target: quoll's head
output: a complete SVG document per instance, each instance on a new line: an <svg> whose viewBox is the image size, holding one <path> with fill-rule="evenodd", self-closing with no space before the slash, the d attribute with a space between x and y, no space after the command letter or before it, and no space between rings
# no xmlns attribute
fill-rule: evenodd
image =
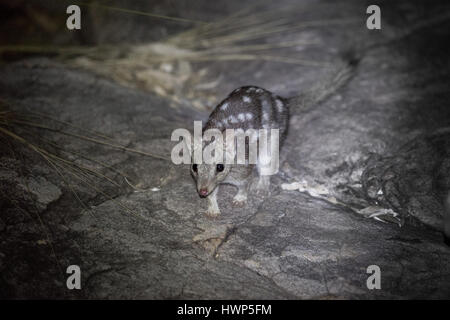
<svg viewBox="0 0 450 320"><path fill-rule="evenodd" d="M197 190L200 197L206 197L226 178L232 168L229 164L221 163L208 164L204 163L200 164L195 164L195 163L191 165L191 173L193 177L196 182Z"/></svg>

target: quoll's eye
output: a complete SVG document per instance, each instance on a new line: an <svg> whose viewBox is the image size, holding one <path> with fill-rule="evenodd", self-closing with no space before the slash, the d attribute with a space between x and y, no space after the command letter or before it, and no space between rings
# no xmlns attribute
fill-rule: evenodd
<svg viewBox="0 0 450 320"><path fill-rule="evenodd" d="M217 164L216 168L218 172L222 172L224 169L224 165L222 164Z"/></svg>
<svg viewBox="0 0 450 320"><path fill-rule="evenodd" d="M197 164L193 164L192 166L192 170L195 172L197 172Z"/></svg>

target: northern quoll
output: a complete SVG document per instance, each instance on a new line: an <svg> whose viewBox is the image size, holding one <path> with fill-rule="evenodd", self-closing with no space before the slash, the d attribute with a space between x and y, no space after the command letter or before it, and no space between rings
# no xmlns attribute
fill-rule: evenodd
<svg viewBox="0 0 450 320"><path fill-rule="evenodd" d="M217 129L224 134L226 129L234 129L241 132L250 129L266 129L269 133L271 129L278 129L279 137L278 145L280 148L286 136L289 124L290 108L304 107L305 104L313 105L323 100L349 79L354 65L351 61L342 66L338 66L331 76L314 89L305 94L286 99L274 94L267 90L254 86L246 86L234 90L221 102L213 110L203 128L202 133L209 129ZM270 183L270 176L264 171L265 166L261 165L261 158L258 153L258 158L256 162L241 164L228 164L221 160L211 164L191 162L191 173L196 183L198 195L209 200L207 215L217 217L220 213L217 198L220 184L230 184L239 188L233 200L233 206L244 206L247 200L248 189L252 174L255 167L259 177L256 188L257 193L268 194ZM248 138L246 144L246 154L248 157ZM207 143L202 146L202 152L205 147Z"/></svg>

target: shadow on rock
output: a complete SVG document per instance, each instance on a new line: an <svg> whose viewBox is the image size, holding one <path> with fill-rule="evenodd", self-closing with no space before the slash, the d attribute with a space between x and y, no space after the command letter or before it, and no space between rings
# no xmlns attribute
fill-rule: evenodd
<svg viewBox="0 0 450 320"><path fill-rule="evenodd" d="M393 156L385 157L375 155L370 159L367 167L363 173L362 178L363 189L370 201L390 208L403 215L407 222L415 224L419 222L442 231L442 221L444 209L444 201L447 193L450 188L450 129L445 129L428 136L412 140L401 148L398 153Z"/></svg>

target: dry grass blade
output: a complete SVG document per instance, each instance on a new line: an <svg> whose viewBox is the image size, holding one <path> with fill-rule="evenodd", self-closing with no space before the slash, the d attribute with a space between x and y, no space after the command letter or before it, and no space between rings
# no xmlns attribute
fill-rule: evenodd
<svg viewBox="0 0 450 320"><path fill-rule="evenodd" d="M83 140L98 144L103 145L127 152L134 153L141 155L163 160L170 161L171 159L166 157L143 151L130 148L117 144L111 142L103 141L99 139L87 136L69 132L53 128L48 126L33 122L14 119L12 119L11 122L12 123L20 124L42 129L44 129L65 135L77 138Z"/></svg>
<svg viewBox="0 0 450 320"><path fill-rule="evenodd" d="M264 61L302 65L310 67L326 67L326 63L319 61L311 61L298 56L298 51L289 52L289 48L317 43L298 36L299 30L310 27L330 26L354 22L338 19L310 21L299 23L293 12L297 12L302 7L297 3L283 9L272 7L266 3L257 3L210 23L198 23L186 31L170 37L160 42L131 46L100 46L88 48L56 48L50 47L41 49L56 53L61 60L106 76L125 86L148 90L176 101L191 100L199 105L204 103L204 96L193 88L204 80L205 72L193 68L189 63L221 61ZM118 146L111 140L91 134L88 140L92 142L107 144L111 147L148 156L147 153ZM84 4L94 7L126 13L153 16L159 16L150 13L98 4ZM289 34L295 35L296 41L280 41ZM181 63L190 67L182 69L177 67ZM283 37L270 37L278 33L283 33ZM274 50L285 48L282 55ZM21 49L39 50L39 47ZM164 63L169 69L161 68ZM155 156L159 158L167 160L167 158Z"/></svg>
<svg viewBox="0 0 450 320"><path fill-rule="evenodd" d="M27 112L25 116L34 116L35 118L42 119L47 119L62 125L76 129L84 132L89 133L103 139L111 141L114 141L114 139L102 133L87 129L73 124L69 122L60 120L49 115L43 113L28 111Z"/></svg>
<svg viewBox="0 0 450 320"><path fill-rule="evenodd" d="M211 46L222 45L254 40L266 38L267 36L279 33L291 33L294 31L298 32L300 29L304 29L308 27L316 27L349 24L360 22L356 19L335 19L331 20L319 20L300 23L296 24L288 23L281 24L278 22L269 22L262 24L236 32L204 39L198 39L200 43L204 42Z"/></svg>
<svg viewBox="0 0 450 320"><path fill-rule="evenodd" d="M81 6L85 6L104 9L126 13L145 16L155 18L167 20L171 21L187 23L202 24L207 24L207 22L195 20L188 19L184 18L174 17L163 15L136 10L128 9L124 8L105 5L94 3L72 2L75 4L77 4Z"/></svg>
<svg viewBox="0 0 450 320"><path fill-rule="evenodd" d="M67 178L65 176L58 168L56 164L44 154L40 154L43 159L44 159L57 174L62 180L66 186L74 196L77 201L86 211L90 213L95 220L95 216L92 210L83 202L78 194L75 190L75 188L73 184L69 182Z"/></svg>
<svg viewBox="0 0 450 320"><path fill-rule="evenodd" d="M326 68L330 66L330 65L326 63L294 58L273 56L269 55L262 55L240 54L229 54L227 55L210 55L200 56L190 59L193 61L209 61L213 60L218 61L225 61L229 60L236 61L242 60L243 61L264 60L266 61L288 63L314 67L319 67Z"/></svg>
<svg viewBox="0 0 450 320"><path fill-rule="evenodd" d="M50 247L51 252L55 260L60 273L63 275L64 274L53 244L54 242L52 237L47 227L42 219L36 204L36 200L31 196L31 192L28 181L25 179L25 175L22 170L22 168L18 168L21 172L21 176L23 177L23 183L31 200L33 204L35 214L42 232L44 236ZM3 196L18 210L26 215L32 220L32 217L27 210L23 209L22 207L17 204L15 200L10 198L5 192ZM11 141L6 141L15 158L17 158L15 155L16 153L11 145ZM20 154L21 159L23 164L24 163L22 154ZM23 194L23 198L26 198L25 194Z"/></svg>
<svg viewBox="0 0 450 320"><path fill-rule="evenodd" d="M121 203L98 187L93 179L99 179L107 182L119 189L123 187L107 175L99 171L82 164L66 159L51 152L49 150L32 142L20 135L12 131L9 127L18 126L25 133L33 137L37 136L33 132L27 129L27 127L43 129L73 137L109 146L130 152L133 152L148 156L154 156L147 153L135 150L118 145L112 142L107 142L99 139L112 139L96 132L88 131L96 136L96 138L59 130L50 126L31 121L23 120L32 117L50 119L57 123L67 125L68 123L61 121L52 117L36 113L27 113L23 114L11 112L8 110L0 110L0 123L4 124L0 128L0 134L24 145L40 155L58 175L86 210L92 213L90 209L83 203L72 185L63 172L89 188L113 201L120 207L127 212L139 216L131 209ZM87 157L76 151L70 151L60 146L54 142L44 138L37 138L39 144L46 144L61 151L62 152L72 156L74 155L94 163L105 169L113 172L123 178L127 184L136 189L129 181L130 178L121 171L111 167L100 161ZM0 101L0 109L6 105L4 101ZM72 128L83 129L76 126L72 126Z"/></svg>
<svg viewBox="0 0 450 320"><path fill-rule="evenodd" d="M298 41L290 41L275 43L270 43L250 45L228 46L219 46L212 49L206 50L201 53L206 54L214 54L226 52L227 53L233 53L255 51L268 50L278 48L284 48L295 47L301 45L308 45L317 44L320 42L316 41L296 40Z"/></svg>
<svg viewBox="0 0 450 320"><path fill-rule="evenodd" d="M101 51L102 49L98 47L93 47L71 46L66 47L47 45L43 46L31 45L4 45L0 47L0 53L11 52L31 53L52 54L58 54L61 56L65 56L80 55L89 56L94 53Z"/></svg>
<svg viewBox="0 0 450 320"><path fill-rule="evenodd" d="M66 183L69 187L70 185L65 178L60 169L64 170L74 178L93 190L111 200L127 212L141 218L136 212L124 205L113 197L107 194L94 184L87 173L92 174L108 181L120 187L118 184L102 174L86 167L76 164L51 153L32 143L22 137L7 129L0 127L0 133L10 137L28 147L37 153L47 161L51 166ZM78 200L82 203L79 197L72 187L71 188Z"/></svg>
<svg viewBox="0 0 450 320"><path fill-rule="evenodd" d="M68 154L72 156L77 156L77 157L88 161L96 164L108 170L113 172L124 179L125 182L135 190L140 190L136 186L131 183L130 182L131 178L128 175L121 171L101 161L96 160L78 152L71 150L69 151L53 142L43 138L40 138L41 141L43 141L52 147L59 150L64 153ZM98 176L99 176L99 173L94 173ZM90 170L95 171L95 170L90 169Z"/></svg>

